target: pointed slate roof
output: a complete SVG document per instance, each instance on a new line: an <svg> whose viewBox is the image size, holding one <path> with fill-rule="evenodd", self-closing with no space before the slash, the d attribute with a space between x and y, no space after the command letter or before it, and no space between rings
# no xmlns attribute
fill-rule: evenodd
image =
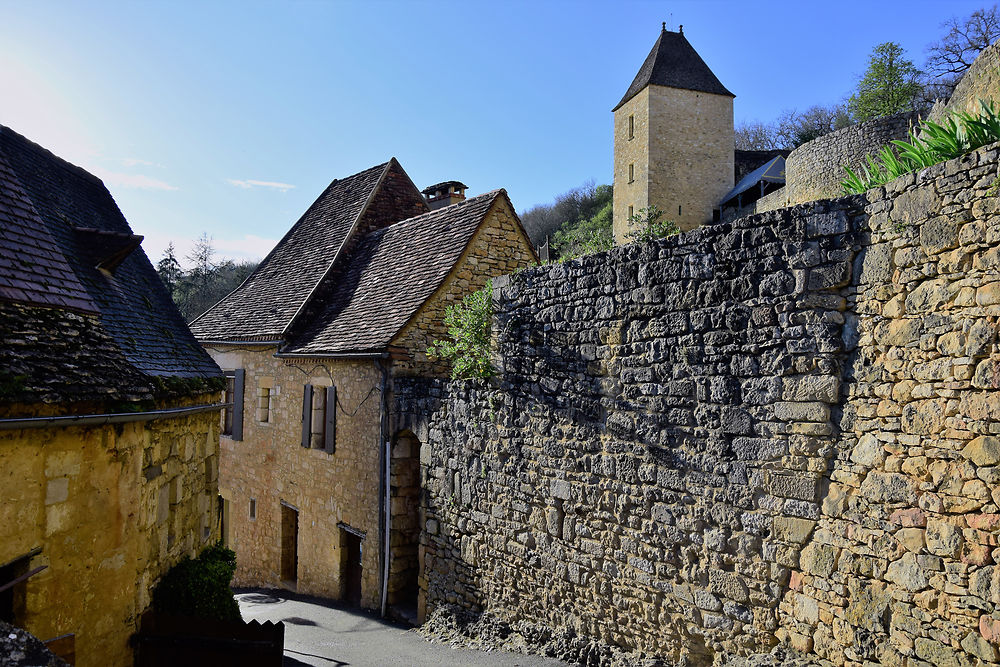
<svg viewBox="0 0 1000 667"><path fill-rule="evenodd" d="M614 112L650 84L736 97L726 89L694 49L681 32L672 32L665 30L665 24L657 40L622 100L613 108Z"/></svg>
<svg viewBox="0 0 1000 667"><path fill-rule="evenodd" d="M299 311L329 271L336 257L373 200L380 185L392 169L402 169L393 157L387 162L342 179L335 179L301 217L243 284L193 321L190 326L198 340L279 340L286 331ZM413 185L414 197L423 200Z"/></svg>
<svg viewBox="0 0 1000 667"><path fill-rule="evenodd" d="M10 129L0 125L0 359L0 372L28 377L27 394L46 402L157 394L155 377L208 379L221 377L221 372L191 334L157 274L108 190L99 178L67 162Z"/></svg>
<svg viewBox="0 0 1000 667"><path fill-rule="evenodd" d="M383 351L447 278L493 205L501 199L513 210L505 190L499 189L434 211L368 234L347 257L342 258L331 274L330 290L315 300L318 308L301 318L303 329L293 332L286 352L300 354Z"/></svg>

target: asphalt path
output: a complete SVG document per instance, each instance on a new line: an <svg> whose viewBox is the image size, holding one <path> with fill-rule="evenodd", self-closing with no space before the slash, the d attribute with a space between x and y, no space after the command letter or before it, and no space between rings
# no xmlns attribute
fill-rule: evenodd
<svg viewBox="0 0 1000 667"><path fill-rule="evenodd" d="M284 667L300 667L306 665L314 667L413 667L427 665L451 667L481 666L515 667L564 667L567 663L549 658L497 651L491 652L455 648L447 644L429 642L405 626L386 621L369 612L345 607L336 602L299 595L287 591L261 590L240 590L236 596L244 620L283 622L285 626Z"/></svg>

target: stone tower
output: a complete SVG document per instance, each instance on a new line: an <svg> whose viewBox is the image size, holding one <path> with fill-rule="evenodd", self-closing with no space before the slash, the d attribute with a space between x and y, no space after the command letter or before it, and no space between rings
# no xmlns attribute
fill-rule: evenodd
<svg viewBox="0 0 1000 667"><path fill-rule="evenodd" d="M666 31L665 23L660 35L625 95L614 109L614 194L613 225L616 242L623 243L629 230L629 216L653 204L664 213L664 217L675 221L683 231L711 220L719 201L733 186L734 156L733 94L726 89L685 38L682 25L679 32Z"/></svg>

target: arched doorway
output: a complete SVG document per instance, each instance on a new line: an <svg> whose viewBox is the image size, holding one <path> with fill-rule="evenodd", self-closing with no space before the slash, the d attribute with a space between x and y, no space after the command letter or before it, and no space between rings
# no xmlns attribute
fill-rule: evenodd
<svg viewBox="0 0 1000 667"><path fill-rule="evenodd" d="M390 613L394 617L416 624L417 616L419 566L419 541L421 529L420 502L420 442L410 430L404 430L397 434L391 449L390 482L390 495L391 517L389 574L387 598Z"/></svg>

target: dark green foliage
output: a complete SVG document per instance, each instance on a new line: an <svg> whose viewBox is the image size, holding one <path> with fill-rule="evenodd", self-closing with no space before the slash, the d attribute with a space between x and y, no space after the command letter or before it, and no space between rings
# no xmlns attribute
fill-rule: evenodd
<svg viewBox="0 0 1000 667"><path fill-rule="evenodd" d="M922 87L920 80L921 73L912 62L904 57L905 51L898 43L886 42L876 46L871 54L868 68L858 84L857 91L848 101L848 106L853 117L859 121L892 115L901 112L915 109L920 98Z"/></svg>
<svg viewBox="0 0 1000 667"><path fill-rule="evenodd" d="M579 223L594 218L612 198L612 189L610 185L596 185L592 181L556 197L555 202L549 205L539 205L522 214L521 220L533 244L539 246L545 242L546 237L552 237L562 228L567 225L574 226Z"/></svg>
<svg viewBox="0 0 1000 667"><path fill-rule="evenodd" d="M484 289L465 296L461 302L447 307L444 321L450 340L437 340L428 349L428 353L431 357L449 361L452 365L452 379L483 378L492 376L494 372L490 359L491 322L493 313L492 306L492 285L488 282Z"/></svg>
<svg viewBox="0 0 1000 667"><path fill-rule="evenodd" d="M573 222L569 221L563 223L555 233L552 240L553 251L559 260L566 260L585 255L611 249L614 245L612 226L613 212L613 203L611 199L611 186L599 186L598 190L606 191L607 201L604 205L595 215L590 218Z"/></svg>
<svg viewBox="0 0 1000 667"><path fill-rule="evenodd" d="M221 620L242 620L238 605L229 586L236 568L236 557L233 551L223 546L221 542L207 548L195 559L186 558L170 569L153 590L153 610L162 614Z"/></svg>
<svg viewBox="0 0 1000 667"><path fill-rule="evenodd" d="M992 103L979 100L980 113L976 116L963 112L955 113L941 124L928 121L921 123L917 131L909 133L909 141L893 141L891 145L883 147L876 156L866 155L866 164L855 170L844 166L847 177L841 184L846 194L861 193L910 172L960 156L988 144L1000 141L1000 115Z"/></svg>
<svg viewBox="0 0 1000 667"><path fill-rule="evenodd" d="M185 320L189 322L209 308L237 287L251 274L259 263L250 261L238 262L228 260L218 263L214 261L215 252L210 238L204 234L198 240L191 254L186 257L193 267L190 271L184 271L177 260L172 243L168 245L163 257L157 264L157 271Z"/></svg>

